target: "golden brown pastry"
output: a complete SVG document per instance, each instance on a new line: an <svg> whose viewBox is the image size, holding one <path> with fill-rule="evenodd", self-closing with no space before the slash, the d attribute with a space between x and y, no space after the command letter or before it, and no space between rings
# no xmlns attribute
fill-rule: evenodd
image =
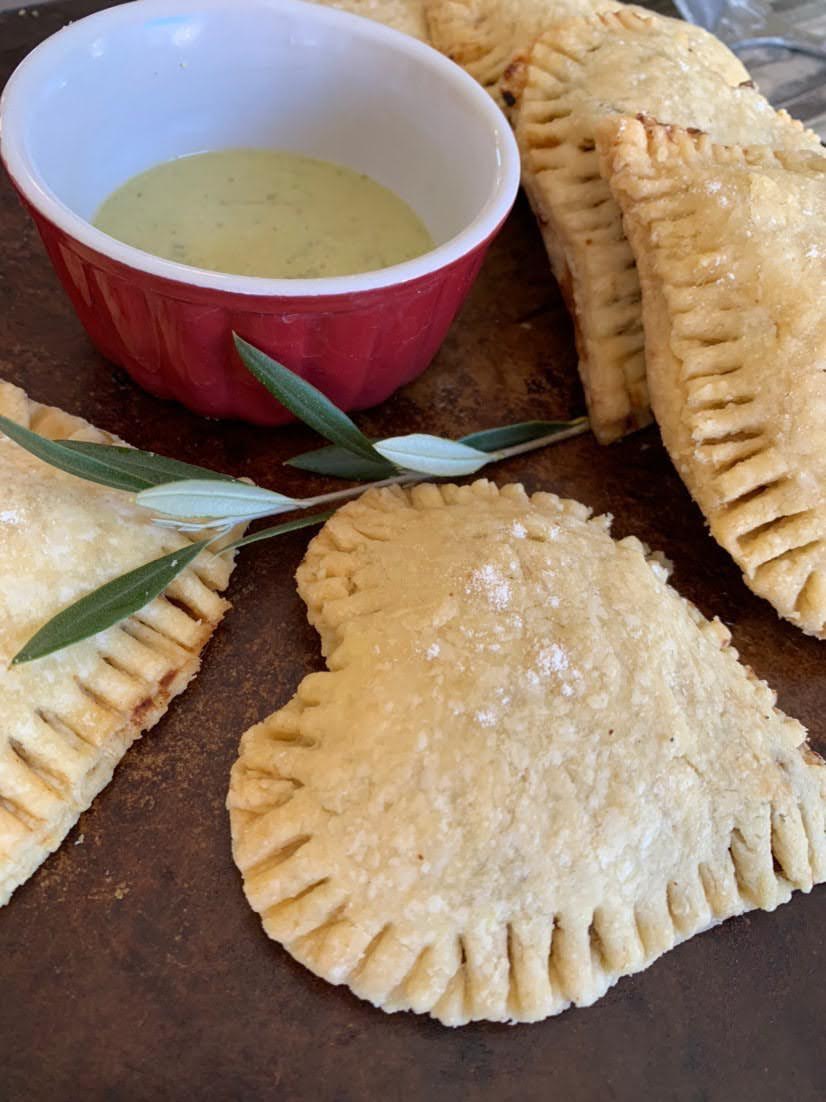
<svg viewBox="0 0 826 1102"><path fill-rule="evenodd" d="M599 135L604 162L636 256L642 284L649 380L653 407L667 447L684 481L707 517L713 535L743 570L746 584L806 632L823 638L826 624L826 238L826 159L812 152L719 146L704 135L627 119L605 124Z"/></svg>
<svg viewBox="0 0 826 1102"><path fill-rule="evenodd" d="M554 26L537 41L527 58L514 64L502 86L515 104L515 128L521 151L524 186L540 223L550 259L574 320L580 367L593 431L604 444L650 421L638 277L634 257L622 228L620 210L600 172L594 134L599 121L608 115L645 113L664 122L702 128L724 143L756 143L788 148L819 147L819 139L783 112L777 112L751 85L739 86L748 76L741 64L723 44L700 28L630 7Z"/></svg>
<svg viewBox="0 0 826 1102"><path fill-rule="evenodd" d="M424 11L424 0L314 0L320 3L377 21L426 42L429 40Z"/></svg>
<svg viewBox="0 0 826 1102"><path fill-rule="evenodd" d="M90 639L29 664L10 666L9 662L36 630L63 608L114 577L187 543L184 536L152 525L148 514L122 493L66 475L35 458L0 433L0 836L0 906L58 845L109 779L128 747L141 733L154 725L198 670L200 653L229 605L218 594L226 587L232 568L231 555L202 554L162 595L130 619ZM76 417L32 401L18 388L0 381L0 413L49 438L117 442Z"/></svg>
<svg viewBox="0 0 826 1102"><path fill-rule="evenodd" d="M248 899L269 934L312 971L389 1011L412 1009L454 1026L478 1019L528 1021L594 1002L620 977L643 969L671 946L732 915L757 907L770 909L826 877L823 761L807 747L804 727L776 710L771 690L739 662L722 623L708 621L666 583L667 569L635 539L611 540L606 517L592 519L584 505L481 480L471 486L431 485L369 492L337 513L312 542L298 574L299 591L320 637L329 670L305 677L291 702L245 734L228 793L234 852Z"/></svg>
<svg viewBox="0 0 826 1102"><path fill-rule="evenodd" d="M528 47L533 40L553 22L618 6L609 0L423 0L431 39L434 46L459 64L484 86L499 103L503 103L498 83L515 53Z"/></svg>

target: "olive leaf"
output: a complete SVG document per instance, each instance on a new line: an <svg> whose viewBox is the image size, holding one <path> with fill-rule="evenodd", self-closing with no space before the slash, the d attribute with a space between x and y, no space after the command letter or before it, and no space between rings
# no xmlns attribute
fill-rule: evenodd
<svg viewBox="0 0 826 1102"><path fill-rule="evenodd" d="M149 452L122 446L69 440L59 442L72 451L103 462L113 471L118 471L145 483L144 488L187 479L210 480L233 483L238 481L233 476Z"/></svg>
<svg viewBox="0 0 826 1102"><path fill-rule="evenodd" d="M209 480L185 480L152 487L137 494L136 501L138 505L169 517L184 518L218 518L231 522L236 520L264 515L272 515L301 507L301 502L282 494L242 482L222 484Z"/></svg>
<svg viewBox="0 0 826 1102"><path fill-rule="evenodd" d="M68 440L56 441L40 435L0 414L0 431L33 455L50 465L82 479L111 488L136 493L160 483L195 475L203 479L235 482L231 476L136 449L119 446Z"/></svg>
<svg viewBox="0 0 826 1102"><path fill-rule="evenodd" d="M558 435L570 435L579 430L585 431L588 426L587 418L582 417L567 421L527 421L483 430L461 437L460 442L487 452L494 452L536 440L548 438L548 443L552 443L552 437Z"/></svg>
<svg viewBox="0 0 826 1102"><path fill-rule="evenodd" d="M89 593L60 612L43 626L12 659L12 665L25 663L46 656L105 630L137 612L162 593L175 578L214 540L204 539L145 564ZM221 548L222 553L325 522L332 514L332 510L292 520L239 538Z"/></svg>
<svg viewBox="0 0 826 1102"><path fill-rule="evenodd" d="M285 465L320 475L358 481L375 481L390 477L397 472L397 468L388 461L373 461L354 455L346 449L333 445L317 449L301 454L285 461Z"/></svg>
<svg viewBox="0 0 826 1102"><path fill-rule="evenodd" d="M12 665L21 664L50 654L95 635L134 614L163 592L176 576L184 570L211 541L205 539L179 549L141 566L115 579L86 595L64 609L43 626L12 659Z"/></svg>
<svg viewBox="0 0 826 1102"><path fill-rule="evenodd" d="M411 434L386 439L376 443L375 448L386 459L405 470L437 476L459 476L473 473L491 461L492 457L484 452L461 443L426 434Z"/></svg>
<svg viewBox="0 0 826 1102"><path fill-rule="evenodd" d="M136 492L146 487L146 482L127 472L114 468L104 460L70 449L66 444L48 439L0 414L0 430L13 441L33 455L52 466L83 479L115 489Z"/></svg>
<svg viewBox="0 0 826 1102"><path fill-rule="evenodd" d="M377 463L354 456L344 448L331 445L300 454L285 461L288 466L325 476L366 482L384 479L398 473L398 468L387 460ZM458 442L466 444L488 453L544 438L550 443L556 434L565 438L587 428L587 419L583 417L567 421L528 421L483 430L458 438ZM371 441L376 448L377 442Z"/></svg>
<svg viewBox="0 0 826 1102"><path fill-rule="evenodd" d="M240 538L228 544L223 550L231 550L266 540L301 529L323 523L335 514L333 509L325 512L318 513L288 521L276 526L263 529Z"/></svg>
<svg viewBox="0 0 826 1102"><path fill-rule="evenodd" d="M332 443L340 446L350 453L375 462L381 461L369 439L361 432L350 418L314 386L238 336L233 334L235 346L244 364L259 382L283 405L298 418Z"/></svg>

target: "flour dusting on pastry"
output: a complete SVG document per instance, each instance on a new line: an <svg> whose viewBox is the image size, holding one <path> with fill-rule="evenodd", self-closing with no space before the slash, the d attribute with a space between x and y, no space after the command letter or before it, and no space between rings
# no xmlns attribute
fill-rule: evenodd
<svg viewBox="0 0 826 1102"><path fill-rule="evenodd" d="M433 45L455 61L487 89L500 105L506 104L499 86L500 79L516 53L529 47L532 41L552 23L601 10L611 10L620 6L610 0L424 0L430 35Z"/></svg>
<svg viewBox="0 0 826 1102"><path fill-rule="evenodd" d="M772 691L739 662L723 624L707 620L666 583L664 567L635 539L612 540L607 522L576 502L479 480L471 486L432 485L371 491L339 511L312 542L298 573L299 589L321 638L328 670L305 677L292 700L244 736L228 794L235 857L247 897L268 934L315 973L388 1011L412 1009L456 1026L473 1020L532 1021L599 998L619 977L641 970L673 945L735 914L757 907L771 909L826 877L825 770L800 724L777 711Z"/></svg>
<svg viewBox="0 0 826 1102"><path fill-rule="evenodd" d="M36 630L67 605L115 577L187 543L185 536L151 525L149 514L132 503L125 494L76 478L38 460L0 433L0 782L0 906L58 845L101 789L132 742L161 718L172 698L181 692L199 669L199 655L229 605L220 595L232 572L232 557L204 553L159 597L123 623L60 652L25 665L9 666L12 658ZM21 389L0 381L0 412L46 437L120 444L79 418L30 400Z"/></svg>
<svg viewBox="0 0 826 1102"><path fill-rule="evenodd" d="M641 277L650 391L664 442L682 478L707 517L713 535L742 569L746 583L786 618L814 636L826 637L826 190L826 157L809 151L718 145L707 135L630 119L606 120L597 131L605 172L622 211Z"/></svg>

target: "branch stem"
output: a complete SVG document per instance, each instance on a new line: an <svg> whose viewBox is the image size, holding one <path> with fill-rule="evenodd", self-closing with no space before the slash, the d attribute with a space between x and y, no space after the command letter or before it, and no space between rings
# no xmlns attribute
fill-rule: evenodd
<svg viewBox="0 0 826 1102"><path fill-rule="evenodd" d="M429 475L425 473L402 470L396 475L370 483L360 483L346 489L295 500L293 505L285 508L259 511L246 515L212 519L209 523L180 521L177 526L173 517L155 518L168 527L179 526L181 530L198 529L229 524L246 523L269 516L292 513L349 500L360 496L370 489L379 489L397 485L408 485L429 479L448 477ZM540 449L544 447L582 434L589 430L589 421L583 417L566 429L556 431L528 441L489 453L489 463L494 463Z"/></svg>
<svg viewBox="0 0 826 1102"><path fill-rule="evenodd" d="M552 443L556 443L585 433L591 428L587 418L582 417L568 428L548 434L544 436L491 453L492 460L497 461L510 458L542 448Z"/></svg>
<svg viewBox="0 0 826 1102"><path fill-rule="evenodd" d="M359 496L370 489L379 489L395 485L403 485L423 481L429 478L440 477L409 471L402 471L398 475L370 483L363 483L347 489L300 500L299 508L304 509L350 499ZM489 453L491 463L503 460L540 449L552 443L556 443L586 433L590 427L588 420L583 417L566 429L550 433L538 438Z"/></svg>

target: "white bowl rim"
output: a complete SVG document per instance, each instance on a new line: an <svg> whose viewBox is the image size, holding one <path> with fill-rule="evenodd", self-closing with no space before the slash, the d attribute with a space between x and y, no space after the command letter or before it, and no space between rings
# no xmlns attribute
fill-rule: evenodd
<svg viewBox="0 0 826 1102"><path fill-rule="evenodd" d="M27 55L12 74L0 98L0 156L12 180L33 207L68 236L105 257L142 272L185 285L242 295L289 298L325 297L371 291L419 279L455 263L491 236L509 212L519 187L520 166L518 148L507 120L488 93L457 65L421 41L364 17L302 0L135 0L92 14L57 31ZM252 10L263 7L287 11L301 9L305 19L339 26L342 30L405 53L424 66L437 70L488 120L500 163L498 184L479 213L458 234L423 255L400 264L360 274L311 279L276 279L220 273L167 260L114 239L74 212L51 191L25 151L22 135L30 85L38 80L37 70L47 59L52 74L62 55L109 27L156 15L160 17L245 7Z"/></svg>

